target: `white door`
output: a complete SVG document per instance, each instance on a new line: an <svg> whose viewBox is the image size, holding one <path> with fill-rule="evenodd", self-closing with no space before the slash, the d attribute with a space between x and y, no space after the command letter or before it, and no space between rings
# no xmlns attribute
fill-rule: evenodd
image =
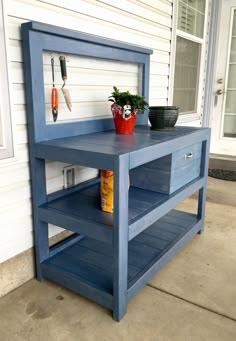
<svg viewBox="0 0 236 341"><path fill-rule="evenodd" d="M211 153L236 156L236 0L223 0L222 4L220 24L219 40L216 71L215 96L215 100L214 111L212 121Z"/></svg>

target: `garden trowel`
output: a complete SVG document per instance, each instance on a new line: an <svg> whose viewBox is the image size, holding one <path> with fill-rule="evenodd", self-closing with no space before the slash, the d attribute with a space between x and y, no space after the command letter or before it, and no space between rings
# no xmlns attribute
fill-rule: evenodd
<svg viewBox="0 0 236 341"><path fill-rule="evenodd" d="M65 99L65 101L70 112L71 110L72 112L72 103L70 93L68 89L64 87L66 86L65 82L67 79L66 61L66 60L65 56L61 55L59 58L60 62L61 74L63 82L64 82L61 89Z"/></svg>

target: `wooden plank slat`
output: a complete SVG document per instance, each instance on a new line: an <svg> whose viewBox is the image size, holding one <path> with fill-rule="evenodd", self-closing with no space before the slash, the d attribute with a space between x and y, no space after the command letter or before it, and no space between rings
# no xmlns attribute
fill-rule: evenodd
<svg viewBox="0 0 236 341"><path fill-rule="evenodd" d="M112 295L112 276L110 271L106 271L100 267L100 261L101 257L98 256L96 264L92 263L94 256L93 252L89 252L86 256L86 250L82 249L85 254L84 257L81 253L79 248L80 247L76 248L77 253L73 252L74 251L70 249L63 251L63 255L59 255L56 260L51 259L50 263L54 265L63 267L73 276L79 277L82 280L90 283L90 285L95 287L102 291ZM76 266L77 262L79 262L79 266Z"/></svg>
<svg viewBox="0 0 236 341"><path fill-rule="evenodd" d="M100 153L99 158L97 153L95 152L90 153L86 152L86 148L90 150L92 149L87 147L89 146L84 146L84 150L80 152L75 149L71 149L71 153L68 153L68 149L64 148L57 147L51 146L47 146L38 144L35 148L35 157L44 158L48 160L64 162L71 164L78 164L78 163L82 166L92 167L93 168L108 169L113 170L113 160L112 149L110 146L104 147L104 153ZM92 154L94 154L94 158L91 158ZM106 154L110 153L110 157Z"/></svg>
<svg viewBox="0 0 236 341"><path fill-rule="evenodd" d="M65 228L74 232L84 234L94 238L100 240L110 241L112 237L112 232L106 225L87 219L78 216L74 217L68 214L66 214L57 210L50 209L39 208L39 220L55 225Z"/></svg>
<svg viewBox="0 0 236 341"><path fill-rule="evenodd" d="M157 238L154 236L147 233L142 233L138 235L133 239L137 242L141 242L139 243L144 244L150 246L154 248L159 248L157 249L163 250L170 242L170 240L167 240L169 241L159 238L160 237ZM140 246L141 248L141 245Z"/></svg>
<svg viewBox="0 0 236 341"><path fill-rule="evenodd" d="M177 127L176 131L167 132L163 136L162 132L150 132L150 145L151 146L147 147L144 155L142 148L138 150L131 152L130 157L130 168L134 168L147 162L157 159L170 153L170 151L173 153L177 151L186 147L186 145L189 145L189 138L188 134L192 133L191 134L191 144L200 142L205 139L208 133L207 129L201 129L197 130L198 128L187 127L187 128L182 136L181 132L184 132L184 130L180 129L185 127ZM160 143L158 145L158 138L159 142L163 138L166 142L162 144ZM173 144L173 140L178 137L178 143ZM137 128L144 132L145 128ZM153 139L153 146L151 143ZM154 141L157 142L155 145Z"/></svg>
<svg viewBox="0 0 236 341"><path fill-rule="evenodd" d="M58 266L50 263L51 262L45 263L41 265L43 276L47 279L57 283L92 300L93 300L102 305L112 310L113 304L113 300L112 296L103 290L99 290L83 279L82 280L76 276L71 276L70 272L66 271L60 264L60 259L58 262Z"/></svg>
<svg viewBox="0 0 236 341"><path fill-rule="evenodd" d="M160 250L155 249L146 245L142 245L142 248L140 248L140 243L137 242L133 240L129 242L128 251L128 265L131 265L136 268L141 269L153 259ZM80 246L83 246L91 249L108 257L112 258L112 252L113 248L111 243L107 243L99 241L92 239L85 238L80 242Z"/></svg>
<svg viewBox="0 0 236 341"><path fill-rule="evenodd" d="M161 202L164 198L164 200L169 196L166 194L164 194L153 191L148 191L134 187L131 186L130 189L129 194L130 192L130 201L134 200L135 201L137 200L144 203L145 206L145 203L149 203L149 205L153 205L155 203Z"/></svg>
<svg viewBox="0 0 236 341"><path fill-rule="evenodd" d="M186 186L180 190L169 196L168 200L165 201L161 204L156 207L152 207L150 210L145 212L145 216L142 217L133 222L130 222L129 229L129 241L142 231L153 223L162 216L168 212L172 209L179 203L185 199L190 195L202 187L204 183L204 179L201 178L195 181L194 181Z"/></svg>
<svg viewBox="0 0 236 341"><path fill-rule="evenodd" d="M165 227L162 222L159 221L155 223L155 230L152 225L144 231L143 234L147 234L151 236L153 236L160 239L165 240L168 242L173 239L174 236L172 235L178 235L176 234L180 232L178 231L184 229L181 227L175 226L175 230L171 228L174 226L170 224L167 224L166 222Z"/></svg>
<svg viewBox="0 0 236 341"><path fill-rule="evenodd" d="M108 280L110 283L111 289L113 285L113 280L112 276L113 272L113 260L112 253L112 251L108 258L108 256L94 250L94 249L83 247L77 243L74 247L66 249L65 253L72 256L77 263L78 264L83 263L88 265L88 267L90 266L95 267L96 271L98 271L102 277L106 277L108 273L109 278ZM129 264L128 278L131 278L138 274L139 271L137 267L134 267L132 263ZM107 247L107 242L106 245Z"/></svg>
<svg viewBox="0 0 236 341"><path fill-rule="evenodd" d="M76 234L74 234L57 243L50 247L49 248L49 256L52 257L70 246L84 238L84 236Z"/></svg>
<svg viewBox="0 0 236 341"><path fill-rule="evenodd" d="M59 154L62 153L64 148L66 153L75 151L80 152L80 151L93 152L106 155L111 154L116 155L130 153L130 168L136 167L140 164L143 164L154 160L178 150L186 147L189 143L189 138L191 133L191 143L195 141L198 142L207 135L207 130L203 129L186 127L176 127L176 132L163 134L163 132L151 131L149 126L137 126L133 135L122 135L116 134L114 130L106 131L102 133L97 132L97 133L81 135L77 124L74 122L74 128L71 137L58 138L43 142L37 143L36 148L40 149L45 152L45 159L46 157L46 151L53 147L62 148ZM55 124L51 128L51 124L47 129L54 128L60 129L60 126L67 128L66 125ZM172 142L176 139L178 140L178 145ZM95 124L100 124L100 121L95 121ZM146 150L145 155L143 152L145 148ZM68 124L68 128L73 125Z"/></svg>
<svg viewBox="0 0 236 341"><path fill-rule="evenodd" d="M203 221L196 221L194 225L194 223L190 226L188 230L184 232L180 235L168 245L166 249L165 249L151 262L148 265L142 272L138 274L138 276L129 282L128 297L129 301L151 278L158 271L178 252L188 241L194 237L194 236L202 227Z"/></svg>
<svg viewBox="0 0 236 341"><path fill-rule="evenodd" d="M193 214L183 215L182 212L183 211L173 210L169 212L168 216L164 216L159 220L167 221L167 222L171 221L172 218L174 218L176 222L180 220L181 220L181 225L186 226L185 223L185 221L190 222L188 221L193 222L195 219L195 215Z"/></svg>
<svg viewBox="0 0 236 341"><path fill-rule="evenodd" d="M156 223L158 227L158 234L159 232L161 237L162 232L167 233L169 232L173 234L176 234L176 231L180 231L189 226L190 224L190 223L186 221L186 224L182 226L182 221L180 225L177 220L173 219L169 224L169 214L168 216L164 216L163 220L161 217ZM145 231L145 233L149 233L149 229L148 227ZM174 221L175 224L173 224L173 221ZM152 231L151 233L153 233Z"/></svg>

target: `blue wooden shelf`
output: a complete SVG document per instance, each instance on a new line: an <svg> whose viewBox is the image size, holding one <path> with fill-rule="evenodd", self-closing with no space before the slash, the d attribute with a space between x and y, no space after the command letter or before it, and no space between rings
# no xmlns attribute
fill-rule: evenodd
<svg viewBox="0 0 236 341"><path fill-rule="evenodd" d="M100 304L112 309L113 303L113 249L112 242L106 242L98 241L92 238L85 237L57 254L46 260L41 264L42 268L43 276L48 279L56 282L68 288L79 292L88 297L97 301L102 298ZM180 211L173 210L152 225L129 242L128 251L128 298L130 299L140 288L144 286L153 275L189 240L198 232L201 227L200 221L195 215Z"/></svg>
<svg viewBox="0 0 236 341"><path fill-rule="evenodd" d="M41 206L38 210L40 220L56 225L101 241L112 241L113 214L102 211L100 205L100 183L95 183L83 189L49 202ZM134 237L149 226L152 218L154 222L165 213L162 212L167 212L174 208L178 202L180 202L191 194L200 189L203 185L204 179L198 178L180 190L170 195L155 192L148 190L141 189L131 186L129 190L129 221L128 225L129 231L129 240L133 239Z"/></svg>
<svg viewBox="0 0 236 341"><path fill-rule="evenodd" d="M184 127L176 127L176 130L170 131L153 131L147 126L137 126L133 135L122 135L116 134L114 130L110 130L102 132L79 135L39 142L34 147L33 153L35 157L40 158L70 163L78 163L83 166L91 167L110 170L114 170L114 157L118 157L122 155L128 155L129 159L129 169L133 168L166 155L171 148L171 152L175 152L189 144L191 140L195 143L201 142L207 134L208 128Z"/></svg>

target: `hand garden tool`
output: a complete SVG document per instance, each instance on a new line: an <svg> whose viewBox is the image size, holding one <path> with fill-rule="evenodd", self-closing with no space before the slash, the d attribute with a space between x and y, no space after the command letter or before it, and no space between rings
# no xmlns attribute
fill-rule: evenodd
<svg viewBox="0 0 236 341"><path fill-rule="evenodd" d="M66 86L65 82L67 79L66 61L65 56L61 55L59 58L60 62L61 72L62 79L64 83L61 89L65 99L65 101L70 112L72 109L72 103L70 93L68 89L64 87Z"/></svg>
<svg viewBox="0 0 236 341"><path fill-rule="evenodd" d="M55 88L54 73L54 56L51 56L51 60L52 76L53 86L51 96L51 105L52 109L53 121L56 122L58 115L58 91L56 87Z"/></svg>

